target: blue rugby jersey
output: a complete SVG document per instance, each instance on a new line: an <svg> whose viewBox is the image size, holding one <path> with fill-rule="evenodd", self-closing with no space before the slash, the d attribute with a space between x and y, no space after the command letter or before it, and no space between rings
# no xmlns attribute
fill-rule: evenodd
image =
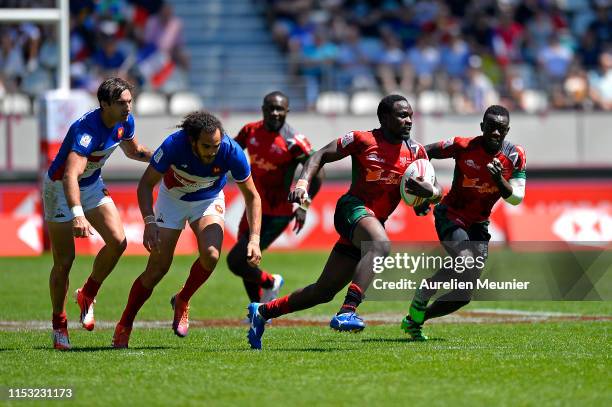
<svg viewBox="0 0 612 407"><path fill-rule="evenodd" d="M166 137L162 144L154 153L150 163L155 169L164 175L161 187L172 196L184 201L196 201L208 199L214 197L220 192L227 182L226 172L230 171L233 177L238 183L246 181L252 172L242 149L236 142L226 135L222 136L221 144L213 162L205 165L193 152L189 138L182 129Z"/></svg>
<svg viewBox="0 0 612 407"><path fill-rule="evenodd" d="M125 122L120 122L111 128L105 126L101 117L101 109L97 108L87 113L73 123L63 141L58 153L51 164L47 175L54 181L61 180L64 174L67 157L71 151L87 158L87 164L84 172L79 178L79 186L83 187L93 184L100 176L102 167L121 141L134 139L134 117L130 114Z"/></svg>

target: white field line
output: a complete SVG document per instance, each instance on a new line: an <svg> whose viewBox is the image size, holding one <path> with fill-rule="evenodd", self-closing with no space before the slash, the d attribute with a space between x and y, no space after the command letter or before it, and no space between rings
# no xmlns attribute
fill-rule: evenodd
<svg viewBox="0 0 612 407"><path fill-rule="evenodd" d="M434 324L487 323L525 323L563 321L578 321L582 320L595 321L612 321L612 316L606 315L584 315L569 313L510 310L511 309L478 309L466 311L460 311L444 317L427 321ZM37 330L46 330L51 329L51 321L34 320L20 321L14 321L0 320L0 331ZM329 316L301 316L297 315L278 319L277 325L284 326L295 324L300 325L309 324L325 324L329 322ZM373 313L363 315L367 323L375 325L392 324L398 324L405 314L393 313ZM193 327L224 327L241 326L241 318L225 318L223 319L207 319L201 320L195 319L190 322ZM148 321L136 321L133 326L137 329L171 329L171 319L166 320ZM96 321L96 329L111 329L115 327L116 321ZM69 321L69 329L80 328L80 324L76 321Z"/></svg>

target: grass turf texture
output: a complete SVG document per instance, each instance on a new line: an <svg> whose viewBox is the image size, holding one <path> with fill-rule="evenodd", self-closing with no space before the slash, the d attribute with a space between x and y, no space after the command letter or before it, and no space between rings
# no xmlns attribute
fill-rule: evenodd
<svg viewBox="0 0 612 407"><path fill-rule="evenodd" d="M426 332L433 339L425 343L407 342L398 324L368 327L361 335L338 334L324 327L272 327L265 333L263 352L250 351L246 343L246 328L192 329L186 339L178 339L171 333L169 297L182 285L194 257L177 257L171 270L142 309L137 320L168 320L167 329L134 329L128 351L115 351L108 348L112 334L111 329L97 329L91 333L78 329L70 330L74 351L62 353L50 349L49 331L0 331L0 386L34 387L70 386L75 388L74 405L145 404L242 404L257 405L277 403L305 404L324 403L347 405L353 402L376 404L455 405L611 405L612 397L609 375L611 347L609 337L610 322L563 322L528 324L443 324L427 326ZM47 284L51 258L0 259L0 320L25 321L51 319ZM247 303L241 281L229 273L223 260L209 281L192 299L192 319L243 318ZM146 258L125 256L100 290L96 312L96 320L117 321L124 307L131 284L144 267ZM315 280L326 259L327 253L265 253L265 267L286 277L285 293ZM506 303L480 302L469 308L499 308L576 313L587 315L612 315L612 302L536 302ZM82 284L90 270L92 257L77 257L71 276L71 292ZM366 320L369 312L405 312L407 304L392 302L365 302L360 309ZM331 317L342 300L342 291L333 302L298 314ZM70 321L78 320L78 309L70 299L67 308Z"/></svg>

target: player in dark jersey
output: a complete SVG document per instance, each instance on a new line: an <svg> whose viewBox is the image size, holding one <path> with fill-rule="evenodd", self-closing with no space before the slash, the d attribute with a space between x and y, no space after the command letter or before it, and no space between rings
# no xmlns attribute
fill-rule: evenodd
<svg viewBox="0 0 612 407"><path fill-rule="evenodd" d="M289 100L282 92L276 91L264 96L262 108L263 120L246 124L240 131L235 140L242 148L246 148L249 154L253 179L261 198L262 203L261 250L265 250L284 230L293 218L295 220L294 232L299 233L304 224L310 198L303 205L291 204L287 199L297 166L305 163L313 151L307 138L293 129L285 120L289 109ZM244 214L239 227L237 243L230 251L227 257L228 266L233 273L242 278L248 296L251 302L267 302L276 298L284 282L282 276L276 274L272 275L258 267L253 267L248 264L245 256L249 233L248 223ZM311 198L315 196L321 186L322 170L313 179L308 192Z"/></svg>
<svg viewBox="0 0 612 407"><path fill-rule="evenodd" d="M136 141L134 130L134 119L130 112L132 103L131 84L119 78L109 78L102 83L96 94L101 107L87 113L72 124L43 181L44 218L47 224L53 257L53 265L49 282L53 314L52 319L54 348L61 350L70 349L65 304L68 287L68 278L75 255L74 238L87 238L93 234L92 226L106 243L96 256L91 274L83 286L75 291L75 296L80 309L80 321L83 327L90 331L94 329L94 308L95 298L102 283L111 272L126 248L127 243L120 216L101 177L101 169L114 150L119 146L128 158L146 162L151 158L151 152Z"/></svg>
<svg viewBox="0 0 612 407"><path fill-rule="evenodd" d="M245 255L252 266L257 266L261 258L259 243L260 238L261 206L260 199L252 179L250 167L240 146L225 134L219 120L209 112L197 111L186 115L180 126L180 130L168 136L154 154L138 185L138 201L145 225L143 244L150 254L145 271L135 280L130 291L127 304L120 321L116 326L112 344L113 348L127 348L134 320L139 310L151 295L154 288L168 271L171 265L175 248L183 228L187 222L195 235L198 244L199 256L192 265L188 278L181 290L171 298L170 302L174 311L173 330L178 337L186 337L189 326L189 301L198 288L203 285L213 271L218 261L223 238L225 207L223 189L227 180L226 173L230 171L245 199L248 219L251 231ZM161 180L161 185L153 208L153 189Z"/></svg>
<svg viewBox="0 0 612 407"><path fill-rule="evenodd" d="M300 202L306 198L308 185L321 166L351 155L353 166L353 178L349 191L338 200L334 220L340 239L335 245L321 275L315 283L295 291L289 295L264 304L252 303L248 306L250 325L248 337L251 348L261 349L261 340L266 320L330 301L344 287L351 282L343 304L337 315L329 322L332 328L342 331L360 331L366 326L355 311L373 277L373 259L377 256L386 256L390 249L389 241L383 225L401 200L399 186L401 178L406 169L414 160L428 157L422 145L410 139L413 111L406 99L398 95L390 95L381 100L377 113L381 127L371 131L352 131L332 142L315 153L306 164L294 189L289 196L291 201ZM427 198L436 198L440 193L438 187L421 181L410 180L407 189L410 193ZM362 242L375 242L368 247L363 256L360 249Z"/></svg>
<svg viewBox="0 0 612 407"><path fill-rule="evenodd" d="M454 257L458 256L475 259L479 256L486 260L490 235L488 231L489 217L494 204L501 198L513 205L518 205L524 197L526 176L526 158L523 148L504 139L509 131L509 111L500 105L492 105L486 110L481 125L482 135L474 138L455 137L446 141L430 144L425 147L430 159L455 158L455 167L452 186L449 192L434 209L435 225L438 237L449 254ZM431 305L427 306L428 302L437 291L434 289L417 290L409 309L409 313L402 321L401 328L415 340L427 340L426 336L422 334L421 325L429 319L452 313L470 302L472 294L471 290L453 290L437 298ZM428 283L448 281L453 278L463 281L476 281L483 269L476 267L472 267L460 273L453 270L441 269L428 279ZM430 204L425 202L417 211L423 214L429 210Z"/></svg>

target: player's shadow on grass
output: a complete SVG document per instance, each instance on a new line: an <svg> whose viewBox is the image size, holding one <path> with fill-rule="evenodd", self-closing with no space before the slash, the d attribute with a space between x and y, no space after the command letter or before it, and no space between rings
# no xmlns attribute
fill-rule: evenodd
<svg viewBox="0 0 612 407"><path fill-rule="evenodd" d="M425 341L419 341L407 338L366 338L361 340L364 342L369 342L392 343L415 343L438 342L443 342L448 340L444 338L430 338Z"/></svg>

